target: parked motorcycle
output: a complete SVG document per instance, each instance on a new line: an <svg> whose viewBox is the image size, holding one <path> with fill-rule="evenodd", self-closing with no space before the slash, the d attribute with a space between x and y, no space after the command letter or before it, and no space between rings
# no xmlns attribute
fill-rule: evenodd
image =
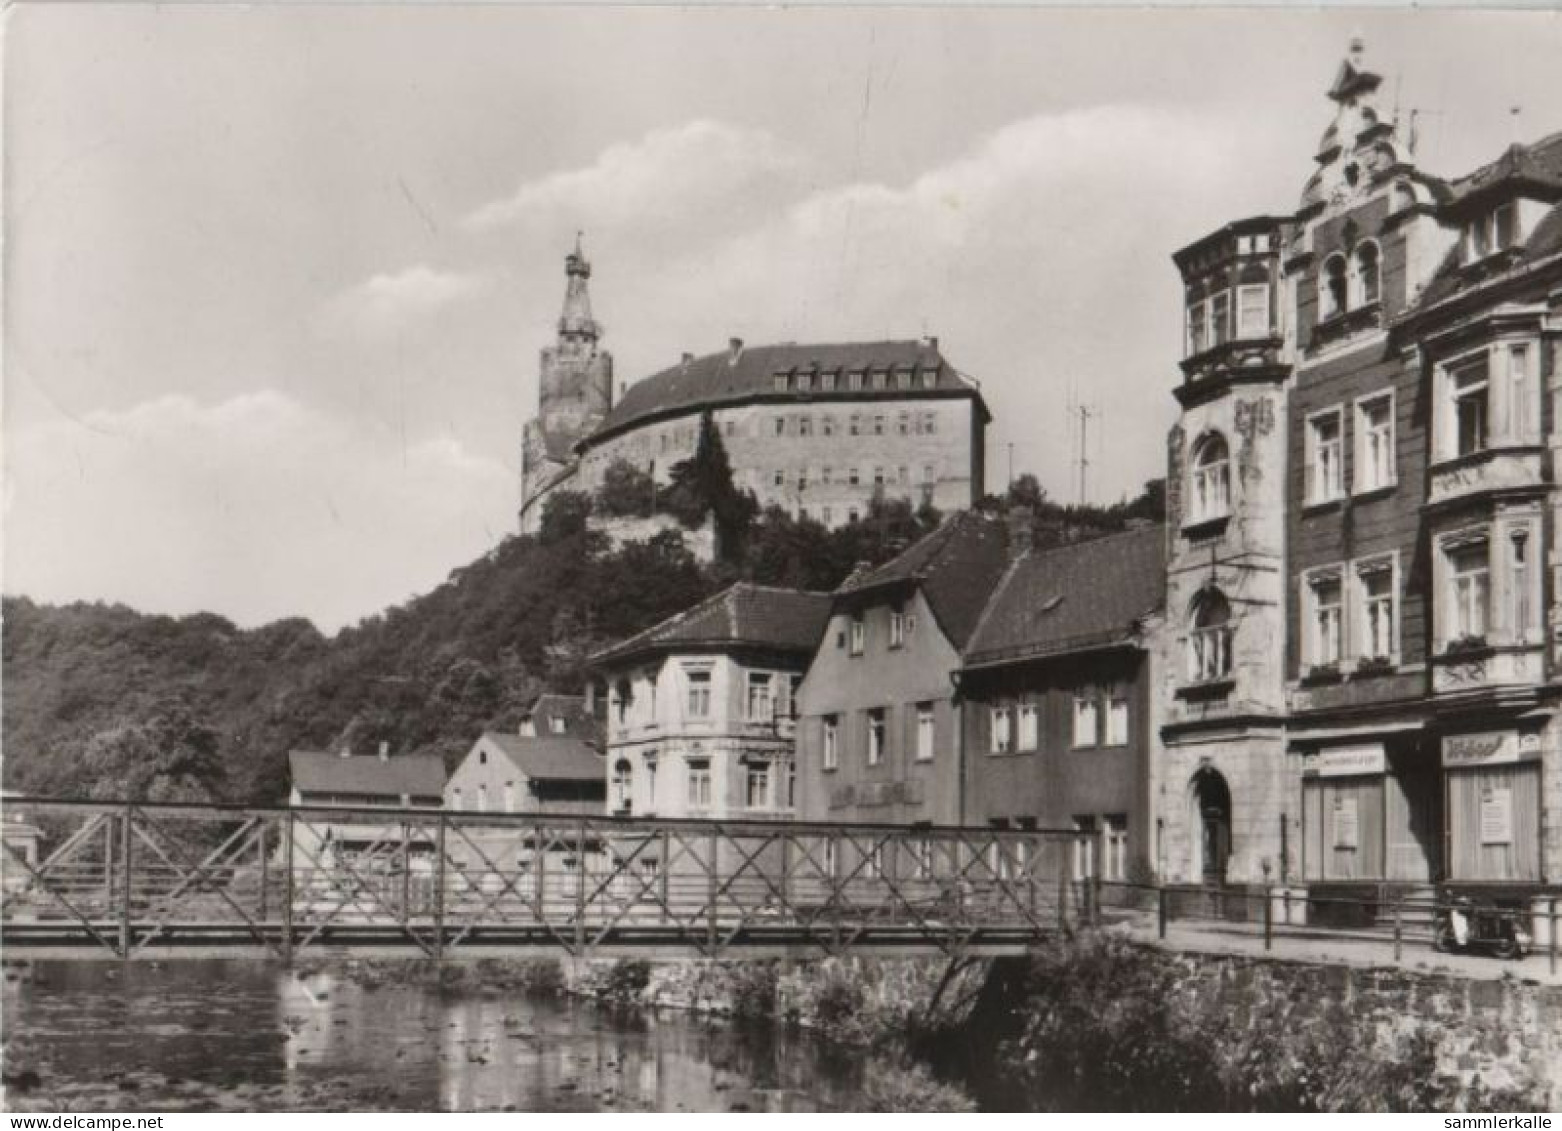
<svg viewBox="0 0 1562 1131"><path fill-rule="evenodd" d="M1433 944L1436 950L1446 953L1463 953L1486 952L1503 959L1522 958L1531 945L1531 936L1521 923L1519 912L1500 909L1489 903L1477 904L1468 897L1458 897L1437 912Z"/></svg>

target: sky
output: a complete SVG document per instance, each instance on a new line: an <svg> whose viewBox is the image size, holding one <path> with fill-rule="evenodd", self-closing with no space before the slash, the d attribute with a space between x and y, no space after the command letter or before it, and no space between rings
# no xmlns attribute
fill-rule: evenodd
<svg viewBox="0 0 1562 1131"><path fill-rule="evenodd" d="M218 612L246 626L302 614L329 632L427 590L515 530L522 423L536 411L538 351L549 342L564 290L563 258L583 229L595 309L622 382L727 343L938 336L949 361L978 381L996 419L988 434L989 488L1027 470L1062 499L1077 495L1077 403L1093 408L1089 497L1114 502L1163 472L1180 344L1180 293L1170 254L1233 217L1294 210L1332 106L1323 95L1353 34L1363 36L1389 106L1418 110L1420 166L1452 176L1562 126L1562 15L1543 12L840 8L662 8L374 5L22 5L11 7L4 30L3 591L45 601L110 600L158 613Z"/></svg>

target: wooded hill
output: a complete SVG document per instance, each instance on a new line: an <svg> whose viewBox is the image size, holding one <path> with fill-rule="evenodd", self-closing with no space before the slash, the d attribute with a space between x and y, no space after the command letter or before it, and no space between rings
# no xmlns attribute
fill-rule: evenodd
<svg viewBox="0 0 1562 1131"><path fill-rule="evenodd" d="M453 572L439 588L327 638L302 617L244 630L218 615L156 616L109 604L40 605L21 596L3 602L3 777L7 789L41 794L269 802L286 796L286 752L294 748L373 750L384 740L393 753L437 753L453 766L483 729L512 728L537 694L545 690L580 693L586 657L596 648L655 623L738 578L819 590L834 588L858 562L883 562L929 528L939 517L897 501L877 502L861 522L833 531L773 509L748 521L726 549L727 560L702 567L674 532L615 549L585 524L593 500L562 493L550 506L539 535L510 537L485 556ZM1062 539L1119 529L1129 517L1156 517L1157 493L1106 510L1050 508L1037 488L1017 482L1019 501L1042 506L1040 529ZM988 499L983 505L1001 509L1008 500Z"/></svg>

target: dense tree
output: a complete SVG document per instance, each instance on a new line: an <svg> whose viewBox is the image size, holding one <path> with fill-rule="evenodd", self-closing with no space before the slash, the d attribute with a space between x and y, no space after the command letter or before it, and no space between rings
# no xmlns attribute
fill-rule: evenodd
<svg viewBox="0 0 1562 1131"><path fill-rule="evenodd" d="M714 523L718 558L729 563L739 561L743 552L743 543L758 511L758 505L752 494L736 488L728 455L711 413L702 413L694 454L671 468L669 486L664 498L663 507L687 527L698 527L709 515Z"/></svg>
<svg viewBox="0 0 1562 1131"><path fill-rule="evenodd" d="M619 458L610 463L604 472L602 482L593 497L593 509L595 513L611 517L647 517L652 514L657 502L656 484L651 474L624 459Z"/></svg>

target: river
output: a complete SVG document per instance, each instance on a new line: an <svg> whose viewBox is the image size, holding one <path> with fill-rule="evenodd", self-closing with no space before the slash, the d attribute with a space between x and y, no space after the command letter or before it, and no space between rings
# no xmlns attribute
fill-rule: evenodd
<svg viewBox="0 0 1562 1131"><path fill-rule="evenodd" d="M626 1110L757 1111L853 1110L859 1106L864 1060L802 1034L728 1024L670 1011L625 1013L564 996L519 992L454 991L406 982L369 988L328 972L298 975L267 963L216 961L167 963L53 962L7 968L3 1002L8 1106L13 1110L443 1110L594 1111Z"/></svg>

